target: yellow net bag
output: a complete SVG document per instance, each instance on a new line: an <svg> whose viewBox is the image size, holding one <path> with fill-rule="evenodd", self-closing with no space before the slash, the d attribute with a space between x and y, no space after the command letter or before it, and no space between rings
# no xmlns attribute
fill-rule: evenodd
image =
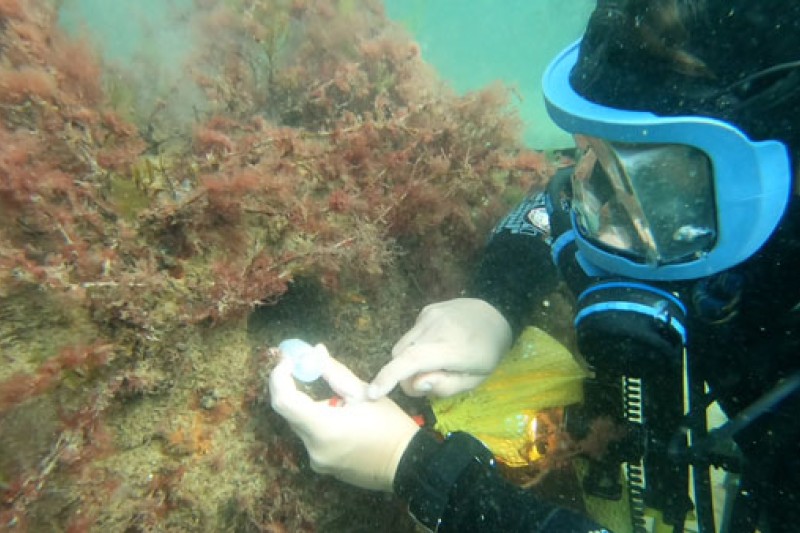
<svg viewBox="0 0 800 533"><path fill-rule="evenodd" d="M534 444L536 437L536 412L580 402L583 396L583 380L591 374L578 363L564 346L539 328L528 327L490 377L475 389L451 397L432 400L431 406L436 418L435 429L444 435L454 431L465 431L480 439L495 455L497 459L509 466L524 466L540 457Z"/></svg>

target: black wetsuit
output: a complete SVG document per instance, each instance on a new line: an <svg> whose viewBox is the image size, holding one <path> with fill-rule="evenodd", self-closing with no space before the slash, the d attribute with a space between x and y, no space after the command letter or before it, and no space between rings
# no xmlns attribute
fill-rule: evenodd
<svg viewBox="0 0 800 533"><path fill-rule="evenodd" d="M714 322L699 318L690 307L688 319L691 350L702 376L729 417L734 416L800 367L800 209L794 200L775 235L753 258L733 269L739 282L734 308L727 309L727 319ZM400 464L395 483L396 493L408 501L412 513L429 528L441 531L539 531L558 532L601 531L601 527L579 515L543 502L505 481L491 466L490 455L474 438L460 433L442 443L423 430L411 443ZM549 197L543 193L526 200L499 225L492 236L469 295L487 300L502 312L517 334L543 311L542 302L560 278L550 258L553 227L541 223L541 213ZM768 414L738 433L735 438L745 457L742 474L742 492L746 494L733 519L733 531L752 531L760 524L762 531L797 531L800 526L800 422L791 419L800 416L800 399L796 392ZM550 223L564 227L566 206L549 204ZM713 292L713 283L704 282L702 289ZM684 292L693 291L692 282L681 287Z"/></svg>

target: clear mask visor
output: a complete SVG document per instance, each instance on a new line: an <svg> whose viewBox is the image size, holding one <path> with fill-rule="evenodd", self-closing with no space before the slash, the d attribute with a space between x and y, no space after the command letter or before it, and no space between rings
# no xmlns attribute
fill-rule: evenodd
<svg viewBox="0 0 800 533"><path fill-rule="evenodd" d="M712 168L709 158L701 151L690 146L677 144L629 144L605 141L598 138L576 135L578 146L584 151L573 176L573 206L577 231L592 244L640 263L662 265L688 262L713 249L717 234Z"/></svg>

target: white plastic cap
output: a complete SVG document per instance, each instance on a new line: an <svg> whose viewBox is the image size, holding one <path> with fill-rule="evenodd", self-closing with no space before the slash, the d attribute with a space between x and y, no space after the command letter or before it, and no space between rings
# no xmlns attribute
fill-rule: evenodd
<svg viewBox="0 0 800 533"><path fill-rule="evenodd" d="M299 339L288 339L281 342L278 347L283 357L293 361L293 375L297 380L307 383L312 382L320 378L324 371L327 363L327 351L324 346L320 344L312 346L306 342Z"/></svg>

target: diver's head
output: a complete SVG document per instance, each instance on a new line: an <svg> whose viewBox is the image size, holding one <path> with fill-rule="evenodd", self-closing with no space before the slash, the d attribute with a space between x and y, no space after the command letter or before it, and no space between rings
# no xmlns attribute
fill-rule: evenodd
<svg viewBox="0 0 800 533"><path fill-rule="evenodd" d="M599 0L582 40L579 58L570 78L573 88L584 97L606 106L648 111L661 115L696 115L716 118L733 124L753 140L780 140L796 154L800 151L800 20L800 3L769 0Z"/></svg>
<svg viewBox="0 0 800 533"><path fill-rule="evenodd" d="M759 2L740 0L600 0L582 40L567 49L551 63L544 77L544 92L549 113L559 126L576 135L587 156L573 180L574 220L579 248L589 261L610 272L642 279L692 279L710 275L745 261L766 242L779 223L790 198L792 187L791 155L800 152L800 4L766 0Z"/></svg>

